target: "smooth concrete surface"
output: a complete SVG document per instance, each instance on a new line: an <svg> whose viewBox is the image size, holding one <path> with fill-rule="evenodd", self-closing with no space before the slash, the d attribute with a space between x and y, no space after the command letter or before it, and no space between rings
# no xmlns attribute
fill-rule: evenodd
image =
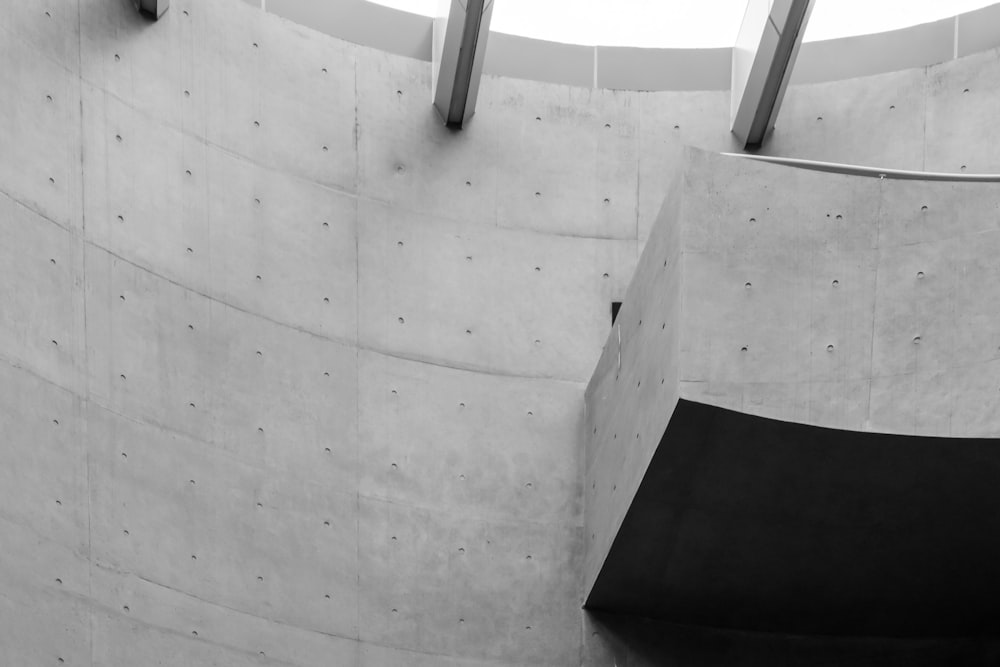
<svg viewBox="0 0 1000 667"><path fill-rule="evenodd" d="M0 92L0 257L1 535L9 546L0 564L0 663L16 665L257 664L310 665L576 665L583 655L584 391L610 329L609 303L621 299L686 144L729 150L726 94L717 92L639 94L485 77L475 118L460 135L440 127L430 106L430 63L347 44L234 0L175 0L158 23L138 17L130 0L81 0L76 3L0 3ZM998 76L995 52L923 71L788 91L810 116L818 105L832 122L824 135L790 122L780 145L785 155L824 158L848 154L913 168L933 149L935 161L988 171L995 158L973 133L988 133L997 89L954 82ZM899 80L917 91L905 125L880 106ZM930 239L937 226L900 227ZM922 131L924 99L935 114ZM958 224L941 210L933 221Z"/></svg>
<svg viewBox="0 0 1000 667"><path fill-rule="evenodd" d="M587 392L586 555L583 581L588 597L677 405L681 398L759 416L838 429L909 435L988 438L1000 435L996 378L998 329L994 262L1000 184L895 180L819 172L688 150L688 165L666 199Z"/></svg>

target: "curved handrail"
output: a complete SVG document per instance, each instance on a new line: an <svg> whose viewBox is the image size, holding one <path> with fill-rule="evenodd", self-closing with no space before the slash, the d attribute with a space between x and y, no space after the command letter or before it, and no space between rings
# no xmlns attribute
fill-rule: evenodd
<svg viewBox="0 0 1000 667"><path fill-rule="evenodd" d="M749 159L787 166L826 172L887 179L960 182L1000 182L1000 174L975 174L903 170L810 160L795 158L739 153L721 153L725 156Z"/></svg>

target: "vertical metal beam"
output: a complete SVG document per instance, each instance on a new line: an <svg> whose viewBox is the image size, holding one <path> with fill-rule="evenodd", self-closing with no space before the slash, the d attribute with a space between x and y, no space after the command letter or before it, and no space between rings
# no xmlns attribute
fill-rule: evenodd
<svg viewBox="0 0 1000 667"><path fill-rule="evenodd" d="M448 127L461 128L474 113L483 66L494 0L451 0L447 18L435 19L433 42L433 104Z"/></svg>
<svg viewBox="0 0 1000 667"><path fill-rule="evenodd" d="M759 147L773 127L792 71L814 0L749 0L743 23L733 51L731 102L731 130L746 148Z"/></svg>
<svg viewBox="0 0 1000 667"><path fill-rule="evenodd" d="M132 0L138 11L154 20L158 20L167 10L169 6L169 0Z"/></svg>

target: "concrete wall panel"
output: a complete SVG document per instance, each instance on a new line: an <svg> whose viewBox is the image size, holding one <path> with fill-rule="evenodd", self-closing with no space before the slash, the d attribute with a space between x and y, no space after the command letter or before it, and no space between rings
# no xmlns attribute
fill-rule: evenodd
<svg viewBox="0 0 1000 667"><path fill-rule="evenodd" d="M359 243L360 271L360 341L375 349L443 365L514 375L580 381L587 377L608 325L609 303L602 298L603 273L593 266L622 262L633 253L634 244L480 227L457 222L441 221L362 201L362 215L366 220Z"/></svg>
<svg viewBox="0 0 1000 667"><path fill-rule="evenodd" d="M66 228L80 229L81 183L80 110L80 79L62 64L42 55L25 37L26 28L19 25L17 34L5 34L0 51L4 63L18 62L19 66L10 66L0 69L0 84L6 92L8 101L0 109L0 125L6 129L0 136L0 153L5 157L0 162L0 191L26 207ZM35 18L34 23L50 20L37 5L32 6L41 18ZM73 29L66 29L66 42L72 42L75 36Z"/></svg>
<svg viewBox="0 0 1000 667"><path fill-rule="evenodd" d="M362 499L360 523L360 621L362 642L388 646L398 643L414 651L436 655L492 659L508 664L574 664L579 653L579 600L578 560L581 555L579 527L557 527L540 523L482 521L457 513L428 510L381 500ZM501 573L511 583L501 596L484 572Z"/></svg>
<svg viewBox="0 0 1000 667"><path fill-rule="evenodd" d="M793 85L789 86L773 132L761 152L773 155L794 155L806 159L912 170L936 170L925 162L925 154L934 140L925 127L928 98L926 69L881 74L866 78L864 86L848 86L840 82ZM912 140L920 136L926 137L924 142ZM957 171L957 169L938 169L944 171Z"/></svg>
<svg viewBox="0 0 1000 667"><path fill-rule="evenodd" d="M82 391L79 381L82 361L84 318L82 304L75 296L83 281L83 246L78 237L60 225L40 215L15 199L0 194L0 261L11 278L0 286L3 302L3 317L0 321L0 351L6 362L29 369L49 381L71 390Z"/></svg>
<svg viewBox="0 0 1000 667"><path fill-rule="evenodd" d="M993 148L1000 139L1000 133L989 117L988 110L1000 100L997 85L1000 81L999 54L996 49L940 65L929 72L927 82L927 134L935 139L927 143L927 169L936 171L986 173L998 171L1000 163ZM963 147L959 151L947 149L947 145Z"/></svg>
<svg viewBox="0 0 1000 667"><path fill-rule="evenodd" d="M719 289L684 281L679 237L650 232L686 144L729 150L727 92L636 93L484 78L478 113L461 134L443 128L429 105L430 64L325 37L236 0L177 1L157 23L137 17L129 0L81 0L75 5L8 3L0 12L3 48L0 178L0 440L0 538L13 545L0 567L0 662L92 664L324 664L579 665L584 545L610 534L614 513L584 518L583 471L634 469L648 456L654 417L639 430L639 445L584 454L581 431L612 426L583 412L583 392L610 329L610 302L622 300L646 238L675 259L649 293L664 314L657 323L626 305L620 330L665 340L655 364L614 345L650 400L674 400L680 391L754 411L810 421L948 433L989 431L992 353L1000 343L960 331L992 328L993 302L980 294L994 272L967 244L978 235L992 253L992 202L966 205L964 191L857 189L848 200L832 196L827 174L795 181L796 206L752 188L782 181L771 168L703 177L699 190L716 204L684 213L700 220L688 242L714 253L690 257L690 268ZM994 54L898 75L792 88L772 152L911 168L986 169L990 95L976 92L999 71ZM795 365L758 360L759 379L740 374L729 341L708 343L678 332L682 294L719 337L753 333L755 356L791 335L763 336L754 308L777 318L791 305L813 311L796 320ZM908 295L907 273L923 269L930 305L947 296L964 315L946 323ZM869 378L852 370L868 358L858 322L870 306L879 316L873 355L890 372ZM617 484L611 472L589 490L586 503L627 502L633 480ZM671 351L717 345L725 364L681 364ZM693 302L710 295L739 315L727 319ZM917 358L904 335L919 324L927 336ZM686 382L660 386L661 360ZM795 262L779 262L787 238L794 239ZM614 385L613 365L601 363L601 381ZM913 411L893 408L899 396L913 397ZM824 357L830 330L840 356ZM934 342L958 336L954 350Z"/></svg>

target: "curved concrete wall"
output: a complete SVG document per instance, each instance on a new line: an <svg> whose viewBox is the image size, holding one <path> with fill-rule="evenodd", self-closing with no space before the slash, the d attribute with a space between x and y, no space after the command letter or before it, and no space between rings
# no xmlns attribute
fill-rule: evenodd
<svg viewBox="0 0 1000 667"><path fill-rule="evenodd" d="M77 3L5 3L0 9L0 88L7 103L0 106L0 268L0 375L0 533L7 548L0 564L0 662L7 664L444 664L571 665L581 657L583 393L609 329L609 302L622 296L685 143L729 150L725 93L623 93L486 78L476 119L459 135L440 127L429 104L430 64L357 47L298 27L235 0L177 1L157 24L137 17L129 0L81 0ZM790 122L775 149L797 157L831 158L849 152L906 167L934 161L985 170L996 160L977 138L991 131L996 53L933 69L789 91L786 104L824 108L825 132ZM965 78L984 82L963 96Z"/></svg>

